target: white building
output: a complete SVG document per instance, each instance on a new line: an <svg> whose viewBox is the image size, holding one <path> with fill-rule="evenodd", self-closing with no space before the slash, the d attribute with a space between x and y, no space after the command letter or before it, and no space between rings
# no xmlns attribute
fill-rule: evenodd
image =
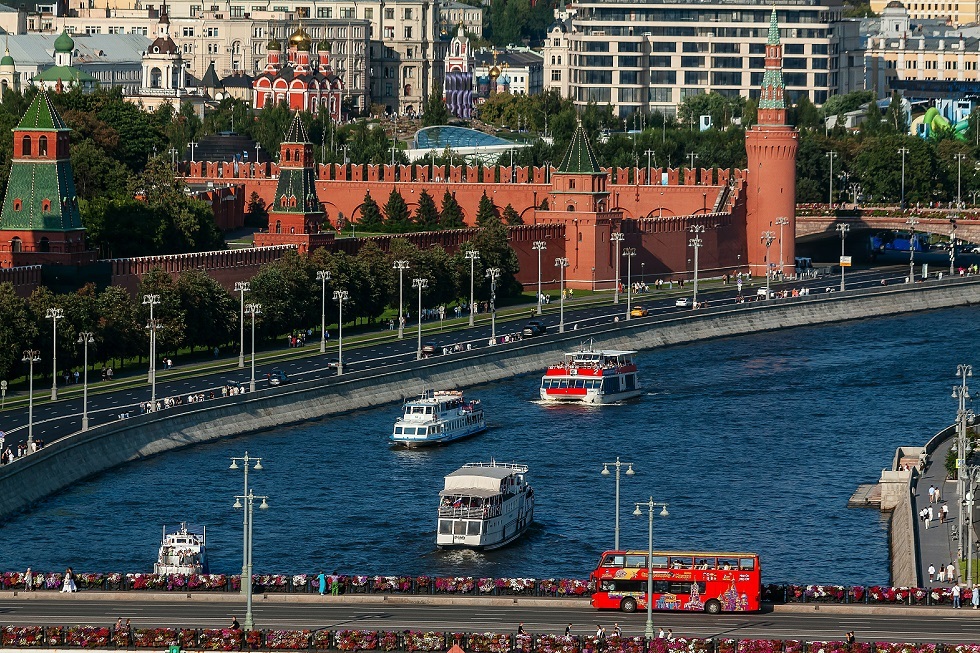
<svg viewBox="0 0 980 653"><path fill-rule="evenodd" d="M542 93L544 86L544 68L542 55L527 48L518 48L508 47L505 51L482 49L475 53L475 74L476 78L491 77L491 70L496 63L501 72L497 80L497 92L507 92L517 95L530 95Z"/></svg>

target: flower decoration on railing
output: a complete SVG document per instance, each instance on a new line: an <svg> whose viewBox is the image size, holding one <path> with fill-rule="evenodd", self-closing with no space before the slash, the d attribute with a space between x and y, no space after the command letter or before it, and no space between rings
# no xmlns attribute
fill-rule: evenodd
<svg viewBox="0 0 980 653"><path fill-rule="evenodd" d="M70 626L63 629L63 638L64 644L71 647L86 648L97 648L109 646L110 638L110 628L102 626Z"/></svg>
<svg viewBox="0 0 980 653"><path fill-rule="evenodd" d="M507 653L510 649L510 638L508 634L490 633L473 633L468 636L464 645L465 650L475 653Z"/></svg>
<svg viewBox="0 0 980 653"><path fill-rule="evenodd" d="M312 647L317 650L325 650L330 648L333 640L331 631L325 630L318 630L313 632L311 642Z"/></svg>
<svg viewBox="0 0 980 653"><path fill-rule="evenodd" d="M292 575L291 581L293 588L299 588L305 591L312 581L312 577L306 574Z"/></svg>
<svg viewBox="0 0 980 653"><path fill-rule="evenodd" d="M269 649L276 650L296 650L307 649L310 644L310 639L311 631L307 630L270 630L265 635L265 644Z"/></svg>
<svg viewBox="0 0 980 653"><path fill-rule="evenodd" d="M580 596L583 595L589 590L589 585L587 581L576 579L561 579L559 582L558 595Z"/></svg>
<svg viewBox="0 0 980 653"><path fill-rule="evenodd" d="M166 648L177 643L178 637L178 630L171 628L134 628L132 631L132 642L135 647L140 648Z"/></svg>
<svg viewBox="0 0 980 653"><path fill-rule="evenodd" d="M435 578L435 589L436 593L469 593L473 592L476 586L474 579L471 577L448 577L444 578Z"/></svg>
<svg viewBox="0 0 980 653"><path fill-rule="evenodd" d="M334 643L337 649L344 651L375 650L378 646L378 637L377 632L364 630L343 630L335 633L334 638Z"/></svg>
<svg viewBox="0 0 980 653"><path fill-rule="evenodd" d="M382 651L390 652L399 649L400 645L400 640L399 633L394 631L385 631L378 634L378 648Z"/></svg>
<svg viewBox="0 0 980 653"><path fill-rule="evenodd" d="M478 581L477 585L479 593L484 594L490 594L494 592L497 588L497 584L494 578L482 578Z"/></svg>
<svg viewBox="0 0 980 653"><path fill-rule="evenodd" d="M411 589L411 579L407 577L387 576L376 576L372 578L372 585L373 591L380 592L409 592Z"/></svg>
<svg viewBox="0 0 980 653"><path fill-rule="evenodd" d="M787 585L785 591L786 597L786 601L791 602L803 602L806 598L806 587L799 585Z"/></svg>
<svg viewBox="0 0 980 653"><path fill-rule="evenodd" d="M533 646L533 636L526 633L514 635L512 649L512 651L523 653L531 653Z"/></svg>
<svg viewBox="0 0 980 653"><path fill-rule="evenodd" d="M538 645L534 653L580 653L580 644L578 638L573 636L551 635L541 635L538 640Z"/></svg>
<svg viewBox="0 0 980 653"><path fill-rule="evenodd" d="M936 653L937 648L936 644L917 643L902 643L880 642L874 642L874 649L875 653Z"/></svg>
<svg viewBox="0 0 980 653"><path fill-rule="evenodd" d="M784 640L783 645L783 653L804 653L805 649L805 642L798 640Z"/></svg>
<svg viewBox="0 0 980 653"><path fill-rule="evenodd" d="M409 653L442 651L446 649L445 635L441 632L427 631L405 631L403 640L405 650Z"/></svg>
<svg viewBox="0 0 980 653"><path fill-rule="evenodd" d="M737 653L783 653L783 647L784 645L782 640L766 639L746 639L744 640L739 640L736 649Z"/></svg>
<svg viewBox="0 0 980 653"><path fill-rule="evenodd" d="M44 576L43 588L51 590L52 589L61 589L63 584L63 574L59 573L49 573ZM35 580L35 587L42 587L42 585Z"/></svg>
<svg viewBox="0 0 980 653"><path fill-rule="evenodd" d="M127 584L134 590L158 590L167 588L167 577L162 575L146 573L129 573L127 576Z"/></svg>
<svg viewBox="0 0 980 653"><path fill-rule="evenodd" d="M0 644L4 647L41 647L44 643L44 628L41 626L4 626L0 632Z"/></svg>
<svg viewBox="0 0 980 653"><path fill-rule="evenodd" d="M63 630L62 626L50 626L44 628L44 636L46 644L50 648L58 648L64 645Z"/></svg>
<svg viewBox="0 0 980 653"><path fill-rule="evenodd" d="M852 586L849 590L849 598L851 602L859 602L863 601L866 594L866 588L862 586Z"/></svg>
<svg viewBox="0 0 980 653"><path fill-rule="evenodd" d="M263 632L260 630L252 630L250 631L245 631L244 636L244 647L250 650L254 650L266 647Z"/></svg>
<svg viewBox="0 0 980 653"><path fill-rule="evenodd" d="M808 585L805 590L806 601L811 602L834 602L839 603L844 602L847 592L843 586L827 585Z"/></svg>
<svg viewBox="0 0 980 653"><path fill-rule="evenodd" d="M238 650L242 647L243 641L243 631L238 629L234 630L230 629L207 629L199 631L198 640L198 648L205 650L228 651Z"/></svg>
<svg viewBox="0 0 980 653"><path fill-rule="evenodd" d="M105 574L93 573L79 573L75 575L75 581L77 589L102 589L106 578Z"/></svg>
<svg viewBox="0 0 980 653"><path fill-rule="evenodd" d="M352 591L357 592L366 592L369 586L369 577L364 575L357 575L348 577L348 584Z"/></svg>
<svg viewBox="0 0 980 653"><path fill-rule="evenodd" d="M500 593L504 593L512 595L521 594L533 594L535 588L537 583L535 579L527 578L503 578L496 580L496 585Z"/></svg>
<svg viewBox="0 0 980 653"><path fill-rule="evenodd" d="M910 588L910 593L911 601L916 604L925 604L929 593L927 589L923 588Z"/></svg>
<svg viewBox="0 0 980 653"><path fill-rule="evenodd" d="M253 577L253 581L256 591L263 592L287 592L291 581L290 576L279 574L267 574L265 575L258 575Z"/></svg>
<svg viewBox="0 0 980 653"><path fill-rule="evenodd" d="M427 576L419 576L414 579L415 588L417 592L422 593L426 593L430 590L431 582L431 577Z"/></svg>
<svg viewBox="0 0 980 653"><path fill-rule="evenodd" d="M681 638L667 639L659 638L648 641L648 653L709 653L712 649L713 642L707 639L703 639L691 638L692 639Z"/></svg>
<svg viewBox="0 0 980 653"><path fill-rule="evenodd" d="M944 650L947 653L980 653L980 644L958 644L956 645L948 645L944 646Z"/></svg>

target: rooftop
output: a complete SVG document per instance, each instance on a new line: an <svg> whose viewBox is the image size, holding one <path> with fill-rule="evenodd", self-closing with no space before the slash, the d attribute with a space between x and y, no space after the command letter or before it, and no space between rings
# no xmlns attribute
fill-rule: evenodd
<svg viewBox="0 0 980 653"><path fill-rule="evenodd" d="M423 128L415 134L413 149L444 149L448 147L452 149L467 147L516 146L516 143L469 128L442 125Z"/></svg>

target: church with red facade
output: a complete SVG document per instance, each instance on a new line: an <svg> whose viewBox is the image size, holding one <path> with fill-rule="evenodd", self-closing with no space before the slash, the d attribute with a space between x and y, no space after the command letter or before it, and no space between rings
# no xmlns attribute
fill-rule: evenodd
<svg viewBox="0 0 980 653"><path fill-rule="evenodd" d="M274 39L267 44L267 61L265 67L253 80L254 98L254 107L258 109L285 101L290 109L296 111L308 111L315 114L326 113L334 120L341 119L343 82L332 70L330 62L330 41L324 40L318 43L314 59L312 38L300 27L288 39L285 54L280 42Z"/></svg>

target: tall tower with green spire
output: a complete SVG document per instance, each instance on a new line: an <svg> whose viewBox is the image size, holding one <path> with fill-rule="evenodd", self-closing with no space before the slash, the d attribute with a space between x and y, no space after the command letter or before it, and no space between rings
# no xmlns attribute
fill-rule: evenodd
<svg viewBox="0 0 980 653"><path fill-rule="evenodd" d="M782 73L782 48L777 18L776 7L772 8L765 52L765 68L760 97L758 112L758 123L764 125L786 125L786 107L784 95L785 88Z"/></svg>
<svg viewBox="0 0 980 653"><path fill-rule="evenodd" d="M14 130L13 157L10 174L0 216L0 267L50 263L75 265L95 261L95 252L86 252L84 238L85 230L80 219L69 154L69 129L53 106L47 92L42 88L35 96L28 110Z"/></svg>

